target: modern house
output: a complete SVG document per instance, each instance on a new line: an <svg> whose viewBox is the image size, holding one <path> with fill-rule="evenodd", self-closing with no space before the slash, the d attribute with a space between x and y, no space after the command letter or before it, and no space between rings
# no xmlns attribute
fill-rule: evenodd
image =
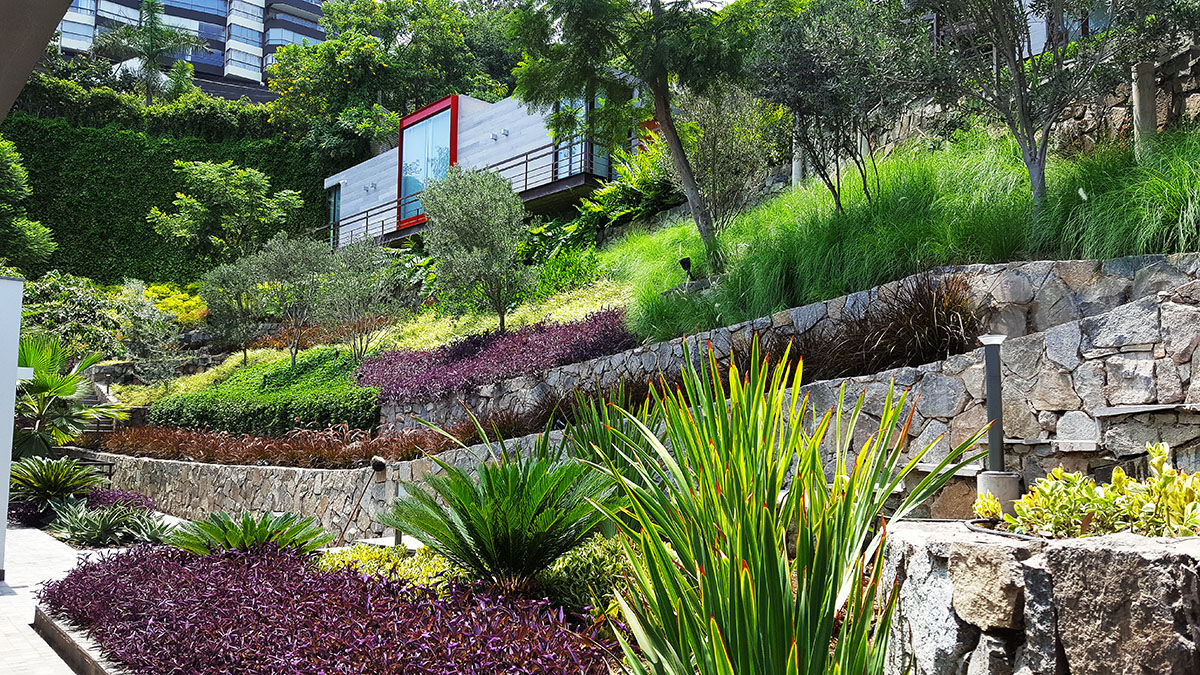
<svg viewBox="0 0 1200 675"><path fill-rule="evenodd" d="M404 117L400 122L399 146L325 179L329 201L330 243L334 248L368 237L385 245L397 242L420 231L426 223L419 196L427 184L444 176L451 165L496 172L508 179L531 213L551 213L567 209L613 175L609 152L587 138L555 143L547 129L545 116L513 98L490 103L463 95L450 95Z"/></svg>
<svg viewBox="0 0 1200 675"><path fill-rule="evenodd" d="M280 46L307 41L310 45L322 42L326 34L318 23L322 16L321 0L164 0L164 21L168 24L192 32L208 42L211 51L187 54L182 57L194 65L197 85L211 95L234 99L244 96L256 101L270 100L275 97L265 86L265 69L273 63L273 54ZM73 0L59 27L62 50L70 52L85 52L90 48L97 33L122 24L135 24L138 20L141 0Z"/></svg>

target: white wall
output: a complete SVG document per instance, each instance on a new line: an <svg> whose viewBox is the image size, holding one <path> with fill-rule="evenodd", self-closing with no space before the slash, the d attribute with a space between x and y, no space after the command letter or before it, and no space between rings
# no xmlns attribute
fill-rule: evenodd
<svg viewBox="0 0 1200 675"><path fill-rule="evenodd" d="M23 280L0 276L0 408L4 413L0 414L0 474L3 478L0 482L0 580L4 579L4 567L7 520L7 510L9 498L9 477L11 469L13 430L15 418L15 401L17 374L17 352L19 341L23 287Z"/></svg>
<svg viewBox="0 0 1200 675"><path fill-rule="evenodd" d="M368 209L395 201L397 197L399 161L398 149L394 148L325 179L324 186L328 189L337 184L341 185L340 223L344 223L340 233L341 241L346 242L356 228L361 230L361 224L347 222L351 217ZM394 225L394 213L390 222Z"/></svg>

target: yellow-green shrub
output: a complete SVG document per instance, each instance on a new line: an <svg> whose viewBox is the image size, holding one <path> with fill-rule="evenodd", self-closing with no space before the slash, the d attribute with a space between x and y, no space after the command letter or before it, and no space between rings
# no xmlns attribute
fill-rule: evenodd
<svg viewBox="0 0 1200 675"><path fill-rule="evenodd" d="M198 325L207 315L208 310L205 303L198 294L200 289L198 283L192 283L182 288L175 284L156 284L146 287L146 296L152 300L157 308L173 315L178 323L186 328Z"/></svg>
<svg viewBox="0 0 1200 675"><path fill-rule="evenodd" d="M351 547L326 551L316 562L320 569L331 571L343 568L351 568L365 575L381 575L396 579L403 579L417 585L437 587L452 579L464 577L464 573L451 565L449 561L427 548L421 548L409 556L406 549L374 546L363 544L356 544Z"/></svg>

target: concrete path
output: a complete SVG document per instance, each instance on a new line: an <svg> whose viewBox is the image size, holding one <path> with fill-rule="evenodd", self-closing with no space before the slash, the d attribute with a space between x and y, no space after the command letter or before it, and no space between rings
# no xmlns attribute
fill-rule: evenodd
<svg viewBox="0 0 1200 675"><path fill-rule="evenodd" d="M72 671L31 627L36 602L35 594L43 581L62 578L73 567L80 552L37 529L16 527L10 527L6 533L7 539L5 568L6 578L0 584L0 673L7 675L72 675Z"/></svg>

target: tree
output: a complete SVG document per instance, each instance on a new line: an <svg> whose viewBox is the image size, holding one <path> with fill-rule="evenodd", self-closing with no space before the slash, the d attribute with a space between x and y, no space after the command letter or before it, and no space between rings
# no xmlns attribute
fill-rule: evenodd
<svg viewBox="0 0 1200 675"><path fill-rule="evenodd" d="M193 80L194 72L194 66L187 61L177 60L172 65L167 75L168 81L165 97L170 101L174 101L185 95L198 89Z"/></svg>
<svg viewBox="0 0 1200 675"><path fill-rule="evenodd" d="M209 52L208 43L198 36L182 29L167 25L163 20L164 12L162 0L142 0L137 25L125 25L97 34L93 42L92 51L119 61L134 59L139 63L135 75L139 81L147 105L152 104L154 96L165 89L162 68L175 60L173 55L195 51Z"/></svg>
<svg viewBox="0 0 1200 675"><path fill-rule="evenodd" d="M1046 162L1052 138L1052 128L1068 107L1091 100L1129 74L1120 44L1141 34L1148 15L1140 0L1051 0L1033 3L1022 0L923 0L911 4L907 21L893 24L901 31L901 39L918 49L913 82L930 86L943 101L954 106L965 100L1006 126L1013 135L1029 175L1035 228L1039 222L1046 202ZM936 16L936 30L931 30L928 16Z"/></svg>
<svg viewBox="0 0 1200 675"><path fill-rule="evenodd" d="M80 400L87 395L91 384L83 372L102 359L101 354L91 354L78 357L56 337L26 335L21 337L18 355L18 366L34 370L32 378L18 382L13 450L15 458L30 454L44 454L52 447L67 443L81 435L88 422L98 419L126 419L127 413L122 406L112 404L86 405Z"/></svg>
<svg viewBox="0 0 1200 675"><path fill-rule="evenodd" d="M327 276L333 271L333 259L326 243L310 239L291 238L284 232L280 232L265 244L247 263L260 281L259 295L267 312L283 319L283 333L288 343L292 364L294 368L304 329L320 319L322 309L328 305L322 299Z"/></svg>
<svg viewBox="0 0 1200 675"><path fill-rule="evenodd" d="M173 377L181 361L178 352L179 327L170 314L158 308L147 295L145 284L138 280L126 280L122 287L122 302L125 312L125 324L122 329L122 342L128 357L132 360L134 374L144 385L164 384Z"/></svg>
<svg viewBox="0 0 1200 675"><path fill-rule="evenodd" d="M324 290L325 309L322 314L326 321L343 329L354 358L361 359L365 356L380 325L379 318L396 314L401 305L395 297L396 279L389 269L393 256L389 250L370 242L361 241L353 243L338 250L333 255L333 271L327 278Z"/></svg>
<svg viewBox="0 0 1200 675"><path fill-rule="evenodd" d="M793 141L808 165L831 193L837 213L844 211L841 198L843 165L852 164L857 169L867 201L874 199L868 168L874 175L876 192L878 181L870 132L874 127L886 127L895 116L914 99L913 91L898 85L896 45L885 37L889 7L847 0L815 0L805 5L798 14L779 19L760 43L759 56L751 68L758 92L764 99L785 106L794 116Z"/></svg>
<svg viewBox="0 0 1200 675"><path fill-rule="evenodd" d="M202 279L201 295L209 310L208 325L220 343L240 349L243 355L243 364L248 363L248 344L257 334L263 312L259 278L251 257L244 257L232 262L218 266L205 274Z"/></svg>
<svg viewBox="0 0 1200 675"><path fill-rule="evenodd" d="M423 191L421 199L430 227L425 234L427 250L437 263L438 283L454 297L467 302L479 296L499 318L499 333L506 330L506 313L528 288L532 279L532 270L523 263L517 249L526 236L524 204L506 179L492 172L463 170L452 166L446 178L433 183Z"/></svg>
<svg viewBox="0 0 1200 675"><path fill-rule="evenodd" d="M188 162L176 160L175 171L182 176L189 193L178 192L173 203L178 212L168 214L157 207L152 208L147 218L161 235L180 238L202 254L217 260L244 256L255 250L271 235L287 224L290 217L303 206L303 200L296 190L283 190L272 193L269 177L256 169L239 167L232 163Z"/></svg>
<svg viewBox="0 0 1200 675"><path fill-rule="evenodd" d="M516 95L532 104L550 108L565 100L599 101L598 109L573 120L561 115L552 120L556 137L581 132L614 141L629 135L631 87L650 102L658 131L670 150L697 229L713 260L717 262L716 233L711 212L705 208L692 165L687 158L672 107L672 87L701 94L724 78L740 74L750 38L740 6L720 15L688 0L543 0L533 9L519 11L512 34L519 36L524 52L523 64L516 71Z"/></svg>
<svg viewBox="0 0 1200 675"><path fill-rule="evenodd" d="M30 220L19 204L32 193L28 183L28 173L14 144L0 137L0 262L23 269L45 262L57 247L50 230L36 221Z"/></svg>

